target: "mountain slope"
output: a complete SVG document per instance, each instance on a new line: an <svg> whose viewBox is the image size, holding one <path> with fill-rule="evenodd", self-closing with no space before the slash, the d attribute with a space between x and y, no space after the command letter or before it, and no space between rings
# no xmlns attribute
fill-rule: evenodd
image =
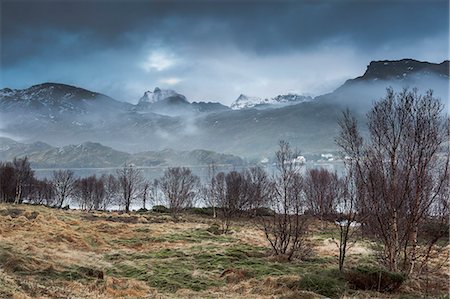
<svg viewBox="0 0 450 299"><path fill-rule="evenodd" d="M91 113L94 108L102 107L104 113L111 110L126 109L130 104L119 102L105 95L69 85L56 83L43 83L21 90L15 90L7 88L0 90L0 110L3 112L11 112L19 109L28 112L36 111L38 113L56 116L64 114L82 114Z"/></svg>
<svg viewBox="0 0 450 299"><path fill-rule="evenodd" d="M190 165L194 166L203 165L207 165L211 163L233 165L243 165L244 161L240 157L228 154L223 154L211 151L197 149L192 151L179 151L170 149L166 149L161 151L150 151L134 154L118 151L99 143L87 142L77 145L69 145L62 147L53 147L47 144L39 142L28 144L18 142L8 138L0 138L0 161L10 161L16 158L28 157L33 167L38 168L94 168L117 167L123 166L125 163L140 166L157 166L164 167L171 166Z"/></svg>

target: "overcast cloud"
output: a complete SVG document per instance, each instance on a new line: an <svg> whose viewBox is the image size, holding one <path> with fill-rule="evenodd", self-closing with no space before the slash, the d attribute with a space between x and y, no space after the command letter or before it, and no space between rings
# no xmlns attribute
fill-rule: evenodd
<svg viewBox="0 0 450 299"><path fill-rule="evenodd" d="M1 0L1 87L22 88L48 81L70 84L101 92L121 100L136 102L143 92L157 87L174 89L187 96L189 100L212 100L229 104L242 93L254 96L269 97L288 92L295 92L316 95L332 91L347 79L361 75L371 60L411 58L434 62L446 60L449 54L449 1L241 1L160 1L15 1Z"/></svg>

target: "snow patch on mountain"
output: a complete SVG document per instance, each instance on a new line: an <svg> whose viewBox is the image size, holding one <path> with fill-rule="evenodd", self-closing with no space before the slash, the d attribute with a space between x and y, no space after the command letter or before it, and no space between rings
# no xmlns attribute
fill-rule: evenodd
<svg viewBox="0 0 450 299"><path fill-rule="evenodd" d="M281 95L271 98L266 98L264 99L256 97L252 97L241 94L236 101L233 102L230 107L234 110L238 110L252 108L261 105L274 105L281 104L286 105L295 104L312 100L313 98L310 96L301 95L289 93L290 94Z"/></svg>

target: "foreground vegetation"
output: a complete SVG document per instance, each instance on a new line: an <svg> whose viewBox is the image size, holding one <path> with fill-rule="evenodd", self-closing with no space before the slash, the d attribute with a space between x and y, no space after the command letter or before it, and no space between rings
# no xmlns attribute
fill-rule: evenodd
<svg viewBox="0 0 450 299"><path fill-rule="evenodd" d="M348 252L348 269L342 273L338 272L337 263L339 252L334 240L340 232L333 224L313 220L307 240L311 251L301 259L295 258L290 261L274 256L262 231L256 228L254 221L247 219L236 219L227 234L219 234L218 225L211 216L194 214L197 210L182 212L176 220L168 214L149 211L141 213L89 212L46 208L42 206L0 204L0 298L209 298L320 298L324 296L334 298L345 296L360 298L374 297L389 298L417 298L421 296L444 297L448 292L447 277L445 267L420 278L411 278L405 281L403 276L378 269L374 247L378 244L360 239ZM430 268L445 265L446 256L440 255L430 263Z"/></svg>
<svg viewBox="0 0 450 299"><path fill-rule="evenodd" d="M440 274L448 259L450 153L448 149L448 119L443 113L444 106L429 92L421 96L415 90L396 93L389 88L385 98L375 103L368 115L369 137L362 136L355 118L346 110L339 122L340 132L335 141L342 148L345 171L341 176L324 169L312 169L302 172L303 157L285 141L281 140L275 158L273 175L260 165L240 171L216 172L215 165L210 165L207 179L203 182L186 167L168 168L159 179L150 182L144 179L140 170L127 164L114 175L98 177L76 178L70 170L56 170L51 181L36 179L27 159L15 159L11 162L0 163L0 201L14 205L3 208L1 258L5 296L23 293L33 296L54 297L143 297L151 293L190 298L227 295L233 297L339 297L346 296L363 297L409 295L438 296L445 293L446 285ZM74 201L82 211L57 211ZM113 203L122 209L121 214L105 212ZM137 213L130 210L139 201L143 208ZM23 203L43 205L53 208L22 206ZM145 209L148 202L154 206L152 212Z"/></svg>

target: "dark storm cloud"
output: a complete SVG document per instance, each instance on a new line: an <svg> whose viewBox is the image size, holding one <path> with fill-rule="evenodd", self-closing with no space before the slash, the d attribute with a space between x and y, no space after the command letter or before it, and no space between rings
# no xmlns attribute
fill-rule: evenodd
<svg viewBox="0 0 450 299"><path fill-rule="evenodd" d="M93 68L101 68L106 66L94 63L102 52L115 53L124 60L129 60L134 55L143 55L147 48L163 48L177 54L183 51L185 60L192 60L201 53L207 56L221 48L232 48L251 57L271 57L303 52L313 52L328 48L348 47L362 53L370 53L392 49L392 57L405 53L397 50L420 44L429 39L440 40L437 46L448 52L448 1L263 1L162 1L158 2L144 1L13 1L3 0L1 8L1 66L9 71L8 76L22 74L28 66L38 64L57 65L62 68L81 59L90 63ZM4 77L5 83L14 84L14 78ZM429 60L442 60L446 57L435 57L430 54ZM73 76L79 76L83 70L75 68ZM54 74L59 70L55 67Z"/></svg>
<svg viewBox="0 0 450 299"><path fill-rule="evenodd" d="M403 1L394 3L377 1L323 2L317 1L303 2L299 1L287 2L233 2L229 1L209 2L184 2L90 1L3 1L2 18L2 36L5 43L31 36L25 48L31 52L34 47L48 46L52 41L42 36L48 30L57 30L89 37L83 44L92 48L100 43L106 46L120 46L132 36L157 38L165 42L188 43L197 42L222 43L224 39L246 49L262 53L314 47L328 39L344 39L361 47L372 47L391 41L404 41L419 39L448 29L448 1L429 1L425 2ZM6 51L5 55L15 55Z"/></svg>

